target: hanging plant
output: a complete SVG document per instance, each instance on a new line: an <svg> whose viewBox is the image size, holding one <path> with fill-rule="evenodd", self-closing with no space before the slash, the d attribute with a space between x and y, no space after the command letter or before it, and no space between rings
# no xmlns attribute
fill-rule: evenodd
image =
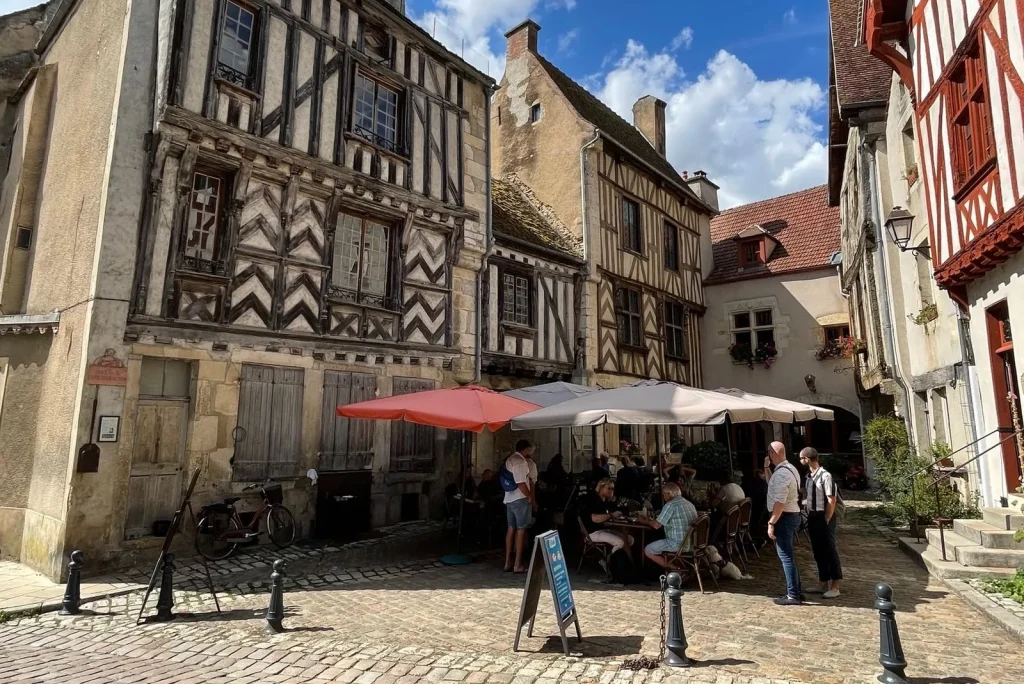
<svg viewBox="0 0 1024 684"><path fill-rule="evenodd" d="M753 351L749 344L734 343L729 348L729 353L734 363L752 365Z"/></svg>
<svg viewBox="0 0 1024 684"><path fill-rule="evenodd" d="M847 358L856 353L866 350L866 345L863 340L850 337L846 337L828 341L820 348L816 352L816 358L821 361L830 359L843 358Z"/></svg>
<svg viewBox="0 0 1024 684"><path fill-rule="evenodd" d="M909 317L911 321L918 325L924 325L938 318L938 310L936 304L932 303L925 306L915 315Z"/></svg>
<svg viewBox="0 0 1024 684"><path fill-rule="evenodd" d="M773 343L765 343L758 346L754 353L753 361L763 365L766 369L770 368L778 354L778 351Z"/></svg>

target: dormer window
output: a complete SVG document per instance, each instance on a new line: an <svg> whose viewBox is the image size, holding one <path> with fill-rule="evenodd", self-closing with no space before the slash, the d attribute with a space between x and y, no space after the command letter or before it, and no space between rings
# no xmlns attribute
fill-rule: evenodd
<svg viewBox="0 0 1024 684"><path fill-rule="evenodd" d="M390 36L381 28L372 26L368 24L363 24L362 49L363 53L373 61L382 64L389 64L392 56L392 42Z"/></svg>
<svg viewBox="0 0 1024 684"><path fill-rule="evenodd" d="M756 238L754 239L741 241L739 244L739 261L741 267L749 267L764 264L766 260L765 257L765 247L763 238Z"/></svg>

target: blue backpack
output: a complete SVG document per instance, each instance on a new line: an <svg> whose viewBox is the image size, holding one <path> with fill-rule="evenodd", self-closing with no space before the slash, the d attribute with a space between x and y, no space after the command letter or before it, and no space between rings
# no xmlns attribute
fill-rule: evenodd
<svg viewBox="0 0 1024 684"><path fill-rule="evenodd" d="M518 485L515 481L514 476L508 468L506 459L499 470L498 475L498 481L502 488L506 492L511 492L518 489Z"/></svg>

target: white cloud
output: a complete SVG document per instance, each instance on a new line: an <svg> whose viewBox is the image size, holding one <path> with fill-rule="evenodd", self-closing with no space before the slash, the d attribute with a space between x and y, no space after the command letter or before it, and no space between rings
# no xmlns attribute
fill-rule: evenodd
<svg viewBox="0 0 1024 684"><path fill-rule="evenodd" d="M579 36L580 31L578 27L558 36L557 46L558 52L564 54L571 55L572 53L571 49L573 44Z"/></svg>
<svg viewBox="0 0 1024 684"><path fill-rule="evenodd" d="M563 9L567 11L572 11L577 6L577 0L548 0L545 6L546 9L555 10Z"/></svg>
<svg viewBox="0 0 1024 684"><path fill-rule="evenodd" d="M478 0L436 0L432 10L412 19L423 27L437 40L475 66L496 79L500 79L505 62L503 42L496 48L491 45L490 33L495 29L503 32L529 17L541 0L489 0L485 3ZM565 0L574 4L576 0Z"/></svg>
<svg viewBox="0 0 1024 684"><path fill-rule="evenodd" d="M679 34L673 39L670 45L670 50L674 52L684 48L689 49L692 44L694 35L692 27L687 26L683 28Z"/></svg>
<svg viewBox="0 0 1024 684"><path fill-rule="evenodd" d="M721 188L719 198L723 208L809 187L824 182L826 175L826 150L821 140L821 126L814 122L811 115L826 105L823 89L810 79L761 81L750 67L729 52L719 50L696 80L688 80L673 56L666 52L650 54L641 43L629 40L626 51L613 68L600 79L593 92L630 122L632 105L640 97L650 93L666 101L668 158L679 171L704 169Z"/></svg>
<svg viewBox="0 0 1024 684"><path fill-rule="evenodd" d="M784 22L788 24L793 24L797 23L797 19L795 9L795 7L792 7L784 13L783 18Z"/></svg>

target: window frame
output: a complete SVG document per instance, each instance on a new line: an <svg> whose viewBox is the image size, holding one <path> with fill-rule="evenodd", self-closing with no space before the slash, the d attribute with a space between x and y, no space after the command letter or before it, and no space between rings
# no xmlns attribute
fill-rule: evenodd
<svg viewBox="0 0 1024 684"><path fill-rule="evenodd" d="M405 145L404 127L405 105L404 90L379 77L374 71L357 66L353 75L351 91L351 102L349 113L348 131L357 138L391 154L407 157L408 155ZM386 90L395 96L394 129L394 141L378 135L378 118L380 114L380 89ZM357 124L357 107L359 103L357 91L361 84L360 79L373 83L373 129L369 130Z"/></svg>
<svg viewBox="0 0 1024 684"><path fill-rule="evenodd" d="M680 251L679 228L674 224L667 220L663 221L663 255L664 265L666 269L677 273L681 271Z"/></svg>
<svg viewBox="0 0 1024 684"><path fill-rule="evenodd" d="M217 37L217 52L215 60L214 70L216 77L234 85L249 90L254 90L257 75L254 68L259 44L258 37L260 30L261 13L260 9L242 0L224 0L224 13L220 20ZM228 10L231 5L238 7L240 11L246 12L252 15L252 23L250 27L250 39L247 49L247 64L244 74L233 65L225 64L220 57L225 46L225 33L229 19Z"/></svg>
<svg viewBox="0 0 1024 684"><path fill-rule="evenodd" d="M991 102L988 86L983 40L976 34L967 40L968 47L952 70L945 86L947 117L950 139L954 200L958 201L994 168L997 159Z"/></svg>
<svg viewBox="0 0 1024 684"><path fill-rule="evenodd" d="M538 123L542 120L543 116L543 111L541 103L537 102L531 105L530 112L530 122L533 124Z"/></svg>
<svg viewBox="0 0 1024 684"><path fill-rule="evenodd" d="M643 225L641 204L639 200L623 195L621 198L620 210L622 231L621 242L623 250L640 256L644 255ZM631 228L627 223L626 208L629 205L636 207L635 218L635 225Z"/></svg>
<svg viewBox="0 0 1024 684"><path fill-rule="evenodd" d="M183 215L180 231L180 243L178 249L180 264L187 271L210 274L222 274L226 259L226 237L229 228L227 218L228 207L233 189L233 174L208 166L197 165L193 170L187 208ZM196 181L199 176L217 180L219 184L217 204L212 214L215 222L212 231L213 252L209 258L201 254L191 253L189 244L193 229L192 222L196 190Z"/></svg>
<svg viewBox="0 0 1024 684"><path fill-rule="evenodd" d="M394 283L395 271L397 226L395 222L361 212L349 210L345 207L339 207L334 215L330 251L328 255L329 267L327 283L330 298L361 306L367 306L388 311L393 313L399 310L396 288ZM335 253L338 248L339 222L344 215L360 220L360 236L359 259L357 266L357 286L355 290L335 283ZM385 283L384 294L363 293L365 240L367 222L385 227L387 241Z"/></svg>
<svg viewBox="0 0 1024 684"><path fill-rule="evenodd" d="M535 274L527 270L504 266L499 266L498 315L502 325L520 328L533 328L536 324L536 295ZM527 322L521 322L515 317L518 313L515 309L517 303L513 302L513 319L507 318L507 308L506 285L505 280L509 277L525 281L527 289ZM514 285L518 288L518 282Z"/></svg>
<svg viewBox="0 0 1024 684"><path fill-rule="evenodd" d="M745 267L762 265L766 264L765 242L763 237L756 237L742 240L738 242L739 258L739 263L740 267ZM756 247L757 255L752 259L748 257L747 250L751 247Z"/></svg>
<svg viewBox="0 0 1024 684"><path fill-rule="evenodd" d="M748 334L751 342L747 343L752 351L757 349L761 344L758 340L757 332L771 331L771 345L777 345L774 334L775 324L774 308L757 308L730 312L729 317L730 333L733 345L744 344L738 341L737 335ZM770 325L757 324L757 313L770 312L772 321ZM736 324L737 315L748 315L748 325L744 327Z"/></svg>
<svg viewBox="0 0 1024 684"><path fill-rule="evenodd" d="M616 319L618 335L618 346L639 349L645 349L644 342L643 312L643 290L625 285L616 288ZM631 294L636 294L637 307L636 312L627 306ZM635 321L636 326L635 330L638 334L635 342L633 336ZM624 330L627 334L629 340L622 340Z"/></svg>
<svg viewBox="0 0 1024 684"><path fill-rule="evenodd" d="M825 344L832 342L837 342L848 339L852 339L849 323L823 326L822 329L823 339ZM839 336L830 336L835 330L840 332ZM845 335L841 334L845 329Z"/></svg>
<svg viewBox="0 0 1024 684"><path fill-rule="evenodd" d="M684 304L675 300L666 300L664 303L665 357L674 360L685 361L689 359L687 347L688 307ZM678 347L672 342L678 334ZM678 313L678 323L674 322L674 313Z"/></svg>

